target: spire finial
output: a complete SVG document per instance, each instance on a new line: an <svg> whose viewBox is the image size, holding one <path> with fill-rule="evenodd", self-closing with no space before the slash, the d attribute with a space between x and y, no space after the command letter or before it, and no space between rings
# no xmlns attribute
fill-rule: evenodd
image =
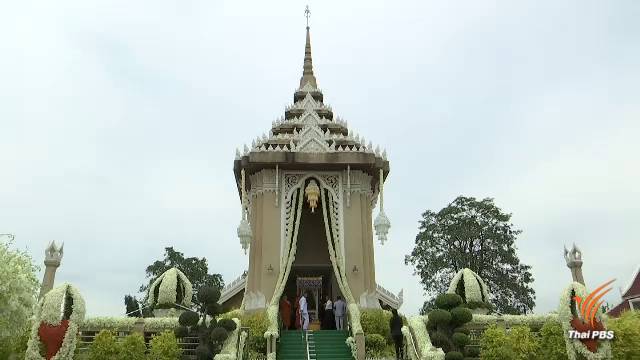
<svg viewBox="0 0 640 360"><path fill-rule="evenodd" d="M303 70L303 75L300 81L300 88L302 88L308 83L315 88L317 88L317 85L315 77L313 73L311 52L309 22L310 12L307 4L305 11L305 16L307 20L306 33L306 37L305 52Z"/></svg>

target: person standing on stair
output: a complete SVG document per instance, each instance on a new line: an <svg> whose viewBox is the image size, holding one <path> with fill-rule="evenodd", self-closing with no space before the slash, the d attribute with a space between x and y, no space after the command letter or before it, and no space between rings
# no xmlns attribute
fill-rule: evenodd
<svg viewBox="0 0 640 360"><path fill-rule="evenodd" d="M402 318L398 314L397 309L392 309L392 316L390 320L390 332L395 344L395 351L397 360L401 360L403 355L403 336L401 331L403 324Z"/></svg>
<svg viewBox="0 0 640 360"><path fill-rule="evenodd" d="M280 314L282 321L283 328L288 331L291 327L291 304L288 300L286 295L283 295L281 300L280 303Z"/></svg>
<svg viewBox="0 0 640 360"><path fill-rule="evenodd" d="M334 312L336 329L339 330L344 330L344 319L346 312L346 303L343 301L341 296L337 296L337 299L334 304Z"/></svg>
<svg viewBox="0 0 640 360"><path fill-rule="evenodd" d="M331 297L326 296L326 301L324 305L324 312L322 320L322 329L325 330L333 330L334 328L333 304L330 298Z"/></svg>
<svg viewBox="0 0 640 360"><path fill-rule="evenodd" d="M309 322L309 317L307 305L307 299L308 295L306 291L302 293L302 294L299 301L299 306L300 318L302 323L302 327L304 331L308 330Z"/></svg>

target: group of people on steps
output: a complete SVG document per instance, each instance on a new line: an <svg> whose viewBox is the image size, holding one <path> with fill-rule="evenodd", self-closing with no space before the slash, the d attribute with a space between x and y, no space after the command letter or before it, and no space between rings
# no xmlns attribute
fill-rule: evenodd
<svg viewBox="0 0 640 360"><path fill-rule="evenodd" d="M308 306L309 293L306 291L300 294L296 299L293 305L294 309L292 313L292 305L285 294L283 295L280 302L280 316L282 320L282 325L284 330L299 329L308 330L310 320ZM345 330L345 318L347 310L347 304L339 295L334 303L327 295L324 302L319 308L319 317L321 324L321 329L326 330Z"/></svg>
<svg viewBox="0 0 640 360"><path fill-rule="evenodd" d="M309 316L308 305L309 292L305 291L297 297L294 306L294 312L290 311L292 306L288 300L286 295L283 295L280 302L280 314L284 330L299 329L308 330L310 320ZM336 302L332 302L329 297L325 297L325 302L320 308L321 329L326 330L344 330L347 307L346 303L341 296L337 296ZM392 315L389 324L390 333L394 341L396 358L403 359L403 339L402 330L403 322L396 309L392 309ZM294 325L292 326L292 320L294 320Z"/></svg>

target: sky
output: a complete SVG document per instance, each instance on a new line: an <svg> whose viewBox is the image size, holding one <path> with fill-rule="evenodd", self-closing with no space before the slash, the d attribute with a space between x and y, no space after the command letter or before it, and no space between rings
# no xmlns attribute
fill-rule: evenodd
<svg viewBox="0 0 640 360"><path fill-rule="evenodd" d="M421 212L442 209L457 196L492 197L522 232L516 243L521 262L532 266L538 314L556 309L559 295L572 279L563 259L563 246L575 242L583 251L585 281L593 287L613 278L617 279L607 300L614 305L640 263L640 189L640 88L640 1L341 1L309 1L314 71L327 102L357 133L387 149L391 170L385 186L385 210L392 223L388 243L375 245L377 282L395 293L404 288L404 313L416 314L425 298L419 280L403 260L413 247ZM89 316L124 315L123 295L135 293L145 279L144 268L162 256L165 246L173 246L187 256L207 257L211 271L222 274L226 282L231 282L248 266L235 232L241 213L232 170L235 149L268 131L273 120L283 114L301 77L305 34L304 1L89 1L39 2L26 0L0 4L0 233L15 233L14 247L25 249L41 265L46 245L52 240L66 244L64 258L55 281L75 283L85 297Z"/></svg>

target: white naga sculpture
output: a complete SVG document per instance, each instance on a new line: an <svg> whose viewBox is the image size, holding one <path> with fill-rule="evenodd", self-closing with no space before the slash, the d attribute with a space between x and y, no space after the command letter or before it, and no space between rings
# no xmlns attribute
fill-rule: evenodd
<svg viewBox="0 0 640 360"><path fill-rule="evenodd" d="M582 263L583 265L582 257L582 253L578 247L574 243L570 251L565 246L564 251L564 255L567 266L571 271L573 281L585 285L585 283L582 272Z"/></svg>
<svg viewBox="0 0 640 360"><path fill-rule="evenodd" d="M39 300L43 298L45 294L53 288L55 280L55 275L58 267L60 266L63 255L63 251L64 243L58 248L55 242L56 241L52 241L46 249L45 252L45 258L44 263L45 267L45 271L43 279L39 296Z"/></svg>

